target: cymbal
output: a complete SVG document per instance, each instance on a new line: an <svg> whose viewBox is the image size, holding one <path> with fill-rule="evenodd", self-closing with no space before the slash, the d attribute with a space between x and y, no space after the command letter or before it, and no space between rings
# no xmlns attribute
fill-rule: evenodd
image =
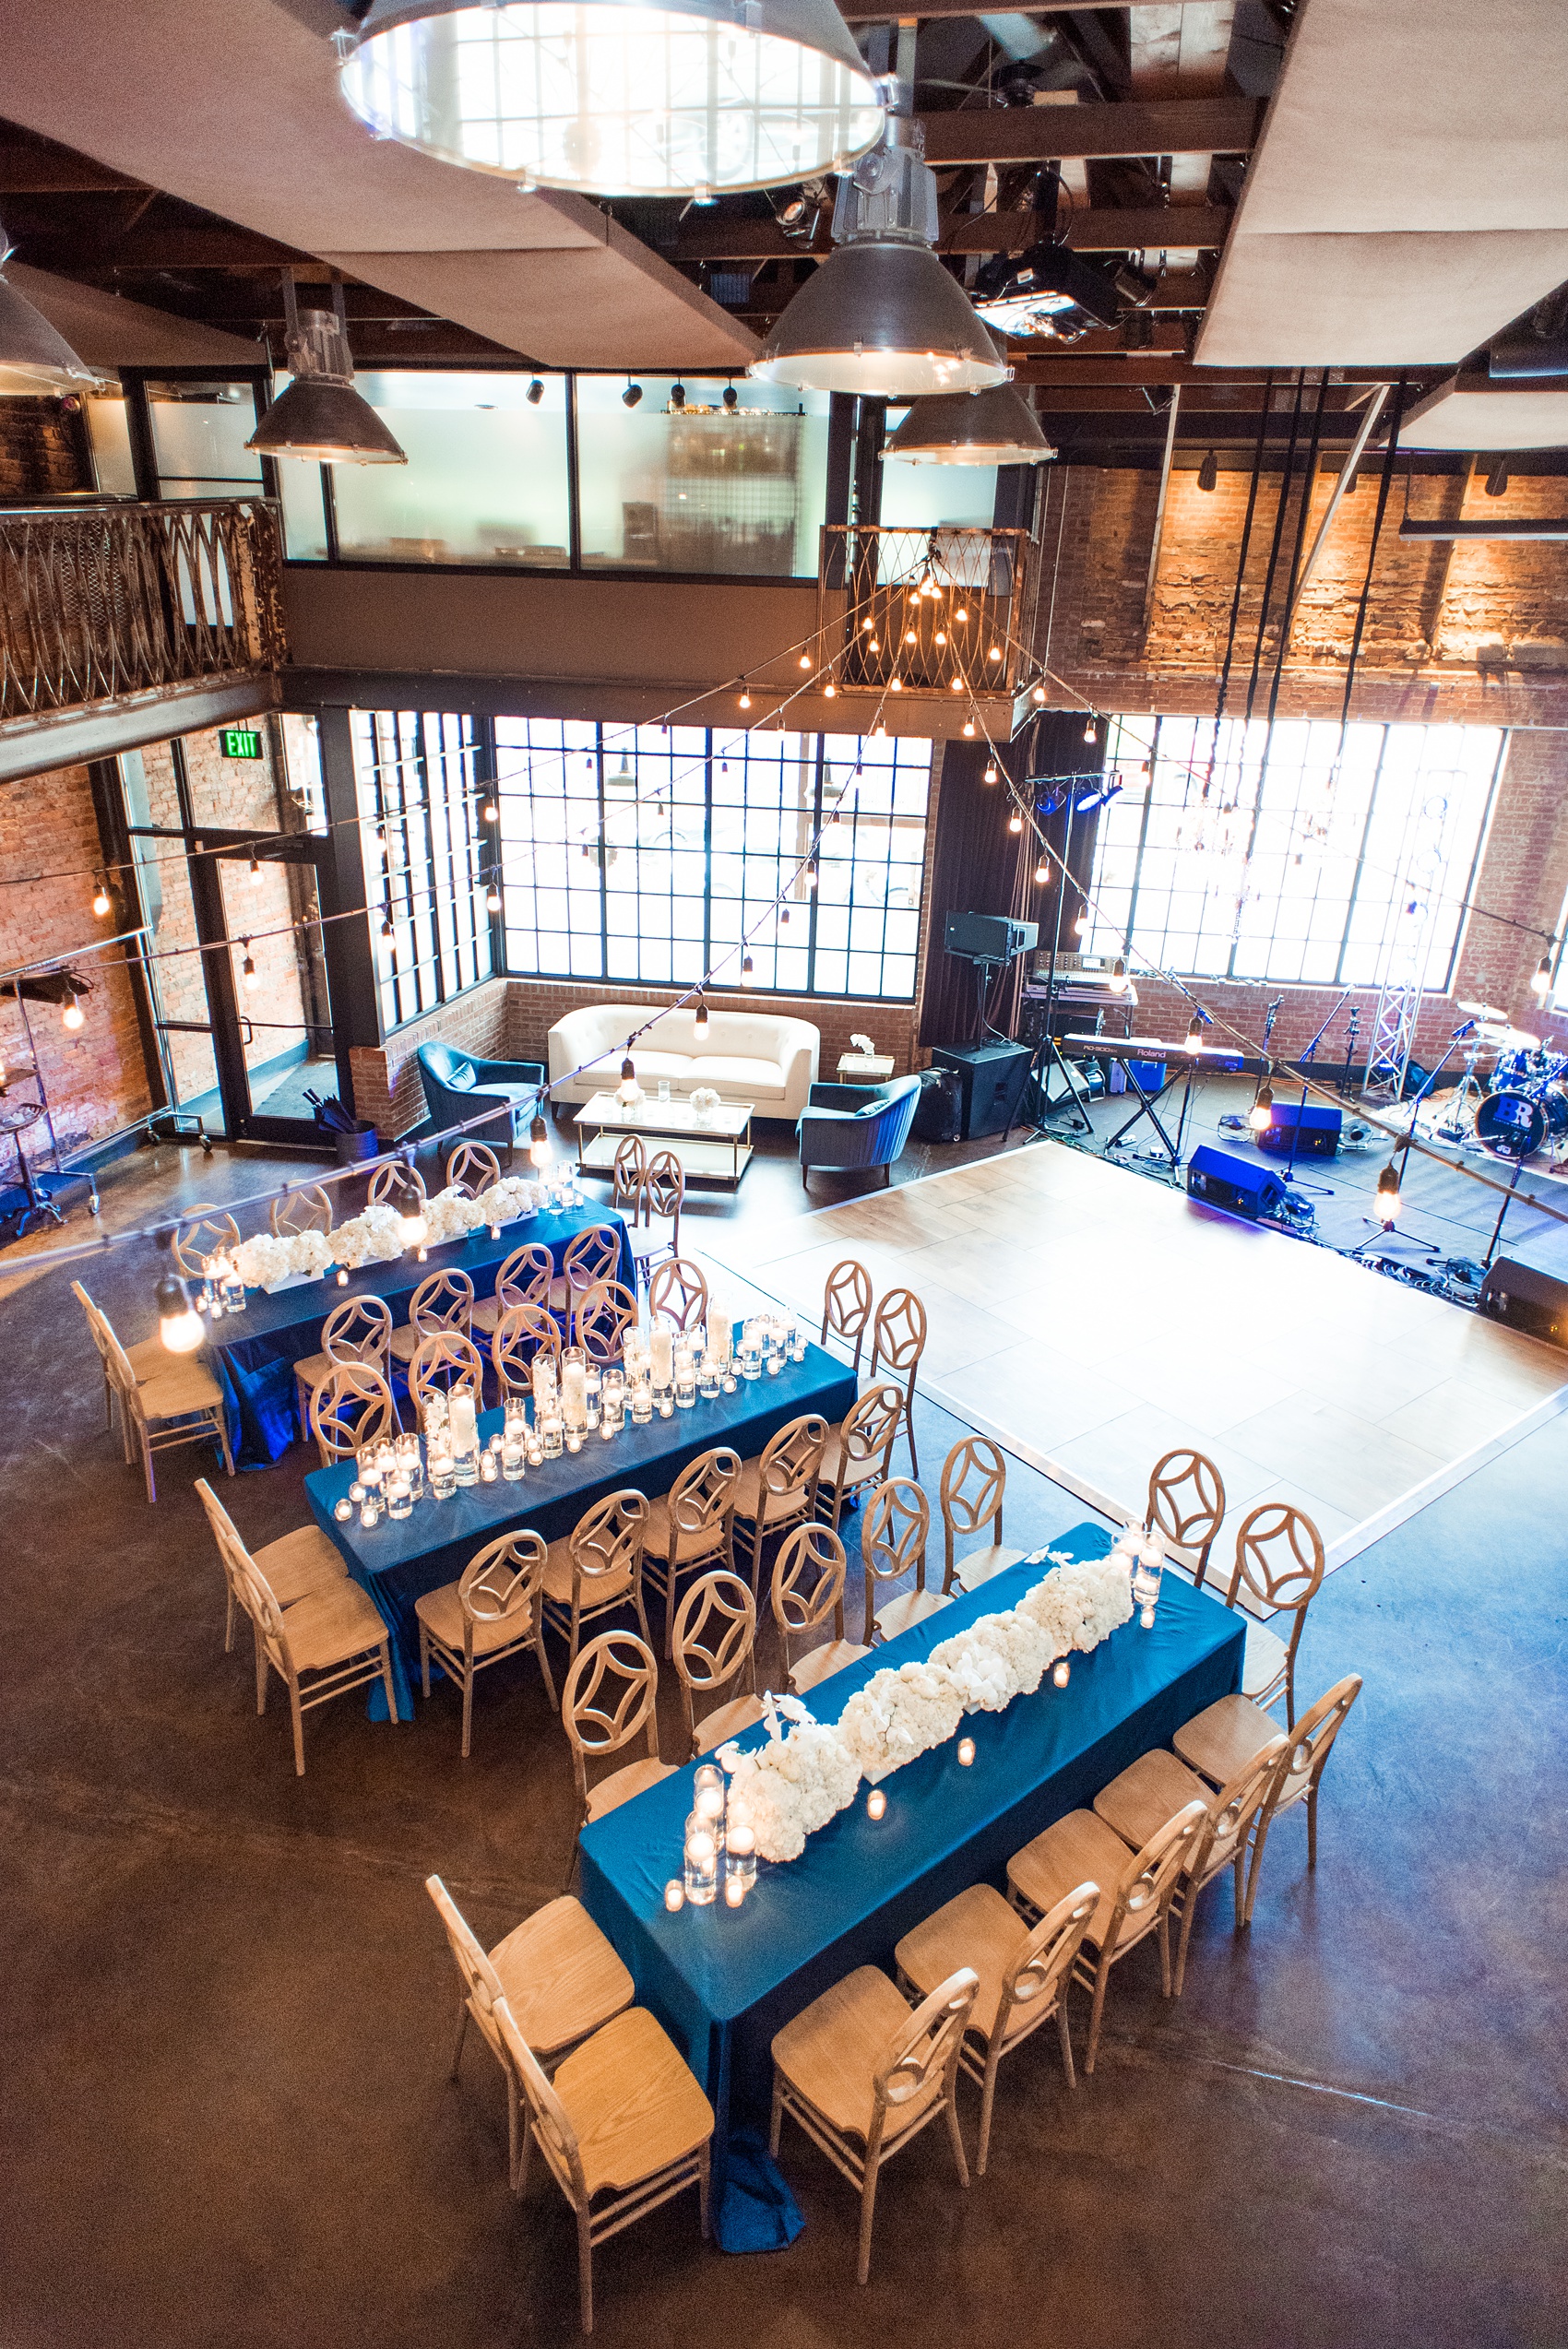
<svg viewBox="0 0 1568 2349"><path fill-rule="evenodd" d="M1464 1015L1505 1027L1508 1023L1508 1015L1505 1010L1494 1007L1479 1000L1458 1000L1455 1008Z"/></svg>
<svg viewBox="0 0 1568 2349"><path fill-rule="evenodd" d="M1506 1031L1503 1040L1504 1049L1513 1051L1520 1050L1532 1051L1540 1050L1541 1039L1538 1035L1510 1026Z"/></svg>

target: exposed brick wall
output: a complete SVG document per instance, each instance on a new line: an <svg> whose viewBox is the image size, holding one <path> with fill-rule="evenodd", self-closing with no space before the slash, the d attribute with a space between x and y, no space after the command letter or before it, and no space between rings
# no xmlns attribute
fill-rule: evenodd
<svg viewBox="0 0 1568 2349"><path fill-rule="evenodd" d="M0 397L0 504L64 494L93 486L79 400L69 406L55 397L24 398Z"/></svg>
<svg viewBox="0 0 1568 2349"><path fill-rule="evenodd" d="M101 1138L134 1121L151 1107L131 984L117 949L103 956L80 951L115 930L114 919L92 915L93 869L102 859L88 770L79 765L0 786L0 969L57 955L95 982L84 1002L85 1026L74 1035L62 1026L60 1006L40 1002L28 1004L41 1072L60 1142L67 1149ZM0 999L0 1048L13 1069L26 1051L21 1011L14 999ZM18 1077L9 1099L17 1104L36 1097L31 1084ZM40 1129L23 1137L30 1159L40 1154ZM9 1175L13 1154L0 1153L0 1180Z"/></svg>
<svg viewBox="0 0 1568 2349"><path fill-rule="evenodd" d="M419 1045L439 1039L479 1058L543 1058L515 1046L510 990L524 983L494 978L460 995L444 1006L397 1029L381 1048L356 1048L350 1055L356 1114L374 1121L379 1133L390 1139L422 1123L427 1112L416 1054Z"/></svg>

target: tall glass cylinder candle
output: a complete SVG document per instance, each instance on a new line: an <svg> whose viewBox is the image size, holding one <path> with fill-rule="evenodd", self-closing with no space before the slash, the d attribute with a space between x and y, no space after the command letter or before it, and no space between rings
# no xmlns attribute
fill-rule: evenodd
<svg viewBox="0 0 1568 2349"><path fill-rule="evenodd" d="M687 1819L683 1849L683 1883L686 1898L694 1905L710 1905L716 1898L719 1869L719 1845L712 1822L695 1810Z"/></svg>
<svg viewBox="0 0 1568 2349"><path fill-rule="evenodd" d="M655 1390L663 1391L671 1386L673 1371L673 1332L668 1324L661 1321L655 1323L650 1333L649 1344L652 1381Z"/></svg>
<svg viewBox="0 0 1568 2349"><path fill-rule="evenodd" d="M579 1432L586 1429L587 1422L586 1358L580 1348L570 1348L563 1355L561 1373L561 1397L563 1417L568 1430Z"/></svg>

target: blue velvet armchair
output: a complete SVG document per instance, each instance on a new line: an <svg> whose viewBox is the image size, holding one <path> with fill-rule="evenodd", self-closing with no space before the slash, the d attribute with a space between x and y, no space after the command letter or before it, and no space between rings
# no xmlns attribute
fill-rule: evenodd
<svg viewBox="0 0 1568 2349"><path fill-rule="evenodd" d="M849 1171L883 1168L889 1183L891 1164L900 1156L909 1136L921 1088L919 1075L909 1075L875 1086L814 1084L797 1128L803 1185L809 1188L809 1171L813 1167Z"/></svg>
<svg viewBox="0 0 1568 2349"><path fill-rule="evenodd" d="M438 1133L471 1120L493 1103L496 1114L494 1122L472 1129L476 1137L512 1144L514 1109L519 1103L529 1104L547 1080L543 1064L478 1059L440 1041L419 1046L416 1055L433 1130Z"/></svg>

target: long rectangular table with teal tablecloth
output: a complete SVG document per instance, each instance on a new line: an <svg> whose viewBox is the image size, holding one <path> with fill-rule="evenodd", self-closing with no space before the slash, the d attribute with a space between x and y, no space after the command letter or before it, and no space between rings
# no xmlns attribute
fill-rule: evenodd
<svg viewBox="0 0 1568 2349"><path fill-rule="evenodd" d="M244 1314L224 1319L211 1327L209 1364L224 1391L231 1441L238 1466L267 1465L277 1460L298 1437L292 1364L319 1351L320 1326L334 1308L356 1296L375 1295L388 1305L395 1323L406 1321L410 1298L422 1280L441 1269L461 1269L473 1282L479 1302L493 1292L495 1270L513 1251L527 1242L547 1246L558 1270L569 1241L579 1232L598 1223L614 1227L621 1238L617 1279L636 1291L636 1266L623 1217L612 1209L586 1205L521 1217L503 1227L498 1240L484 1225L463 1240L431 1247L422 1263L411 1250L398 1259L353 1270L343 1287L333 1275L271 1293L251 1293Z"/></svg>
<svg viewBox="0 0 1568 2349"><path fill-rule="evenodd" d="M702 1453L723 1444L751 1458L790 1420L811 1412L839 1425L857 1400L854 1371L814 1345L800 1364L786 1361L778 1373L739 1382L736 1392L638 1426L630 1421L610 1441L590 1432L582 1451L528 1469L521 1482L478 1483L440 1502L425 1497L405 1521L382 1520L372 1529L337 1522L333 1510L355 1478L352 1461L307 1475L304 1487L316 1522L340 1548L354 1577L371 1596L393 1631L392 1655L400 1718L411 1718L411 1680L418 1665L417 1597L456 1580L483 1544L516 1527L530 1527L549 1542L568 1536L594 1501L629 1487L654 1498L667 1493L677 1474ZM482 1441L502 1425L502 1414L493 1410L479 1419ZM386 1707L378 1682L371 1697L373 1717Z"/></svg>
<svg viewBox="0 0 1568 2349"><path fill-rule="evenodd" d="M1072 1657L1069 1685L1016 1698L1003 1712L968 1714L962 1726L977 1746L973 1766L960 1766L953 1739L885 1779L886 1814L875 1822L867 1814L864 1789L788 1864L764 1866L742 1908L664 1909L664 1884L680 1871L684 1821L692 1806L692 1771L686 1767L581 1833L582 1899L634 1974L637 1995L677 2039L717 2108L716 2185L723 2177L731 2112L761 2118L768 2108L772 2035L829 1986L861 1964L890 1965L897 1940L958 1892L983 1879L1004 1885L1006 1859L1055 1819L1091 1801L1124 1767L1241 1682L1245 1622L1209 1596L1168 1574L1152 1630L1133 1619L1089 1654ZM878 1670L918 1658L980 1616L1010 1609L1050 1569L1043 1558L1015 1566L809 1691L805 1702L819 1720L837 1720L851 1694ZM1086 1523L1051 1546L1077 1559L1106 1554L1111 1536ZM736 2248L761 2248L741 2216L719 2195L719 2236Z"/></svg>

